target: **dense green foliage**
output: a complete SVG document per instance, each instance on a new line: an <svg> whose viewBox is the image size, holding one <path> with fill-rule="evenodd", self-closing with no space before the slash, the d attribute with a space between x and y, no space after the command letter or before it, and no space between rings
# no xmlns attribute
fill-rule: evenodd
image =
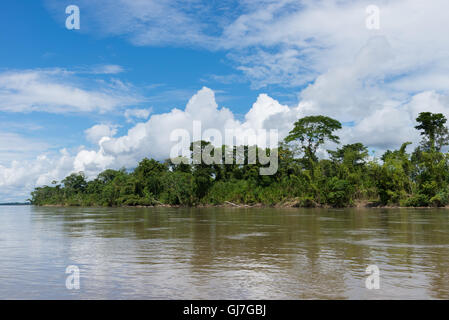
<svg viewBox="0 0 449 320"><path fill-rule="evenodd" d="M32 194L31 202L36 205L131 206L143 206L163 204L188 206L206 204L218 205L229 202L236 204L250 204L308 206L326 206L341 207L354 205L357 200L381 205L420 206L444 206L449 204L449 154L440 151L448 144L448 130L445 126L446 119L443 115L425 112L418 115L416 129L421 130L422 142L412 153L407 153L408 141L397 150L387 150L380 159L370 157L367 147L360 143L341 146L335 150L328 150L329 159L319 159L316 153L319 147L330 141L339 144L339 138L334 132L342 127L337 120L322 116L313 116L299 119L290 133L278 148L279 168L275 175L259 175L260 163L248 164L248 147L245 147L245 156L242 164L237 164L235 157L236 148L222 147L223 160L225 152L231 152L234 158L234 164L210 164L195 162L176 164L171 159L162 163L152 159L143 159L133 171L109 169L99 174L96 179L88 181L82 172L70 174L59 185L55 180L52 186L37 187ZM195 153L213 149L208 142L200 141L191 145L191 156L194 160Z"/></svg>

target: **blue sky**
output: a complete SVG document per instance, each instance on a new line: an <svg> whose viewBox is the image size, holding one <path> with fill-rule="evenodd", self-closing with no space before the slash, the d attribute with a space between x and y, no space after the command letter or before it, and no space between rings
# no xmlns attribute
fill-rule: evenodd
<svg viewBox="0 0 449 320"><path fill-rule="evenodd" d="M444 0L425 2L418 0L327 0L221 0L144 0L52 0L32 1L21 0L2 3L0 15L0 202L26 199L33 188L62 178L71 172L84 171L90 178L106 168L134 167L143 156L163 159L168 157L173 129L183 128L191 131L193 120L201 121L204 128L244 130L277 129L281 138L287 134L296 119L305 115L322 114L339 119L345 125L339 134L343 143L363 142L378 155L387 149L396 148L404 141L419 142L419 136L414 128L414 120L420 111L441 112L449 116L449 40L447 36L449 3ZM67 5L76 5L80 8L81 30L68 30L65 26Z"/></svg>

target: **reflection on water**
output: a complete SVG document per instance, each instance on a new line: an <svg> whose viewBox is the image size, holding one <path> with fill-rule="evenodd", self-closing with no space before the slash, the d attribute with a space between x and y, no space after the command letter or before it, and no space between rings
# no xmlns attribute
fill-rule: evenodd
<svg viewBox="0 0 449 320"><path fill-rule="evenodd" d="M57 299L264 299L343 299L438 298L449 299L449 210L380 209L358 210L292 209L237 209L231 208L179 209L159 208L137 209L0 207L0 299L26 298ZM66 277L65 270L68 265L77 265L81 271L81 290L68 290L65 286ZM365 289L365 269L372 264L378 265L381 273L380 290Z"/></svg>

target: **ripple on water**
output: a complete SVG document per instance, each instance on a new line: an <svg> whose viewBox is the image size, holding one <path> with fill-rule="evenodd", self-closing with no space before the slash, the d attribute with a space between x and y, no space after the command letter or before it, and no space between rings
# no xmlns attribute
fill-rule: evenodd
<svg viewBox="0 0 449 320"><path fill-rule="evenodd" d="M243 233L235 235L227 236L225 238L233 240L242 240L247 238L256 237L263 237L269 235L269 233L263 232L254 232L252 233Z"/></svg>

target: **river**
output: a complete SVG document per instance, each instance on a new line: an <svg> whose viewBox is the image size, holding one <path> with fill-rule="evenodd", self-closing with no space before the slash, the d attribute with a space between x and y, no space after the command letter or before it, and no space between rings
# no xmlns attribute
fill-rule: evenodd
<svg viewBox="0 0 449 320"><path fill-rule="evenodd" d="M0 206L0 299L449 299L449 211L442 209L354 209L194 208L74 208L19 206ZM366 289L367 268L374 264L379 270L379 289ZM66 273L68 265L79 269L79 287L66 288L67 278L74 279L74 273Z"/></svg>

